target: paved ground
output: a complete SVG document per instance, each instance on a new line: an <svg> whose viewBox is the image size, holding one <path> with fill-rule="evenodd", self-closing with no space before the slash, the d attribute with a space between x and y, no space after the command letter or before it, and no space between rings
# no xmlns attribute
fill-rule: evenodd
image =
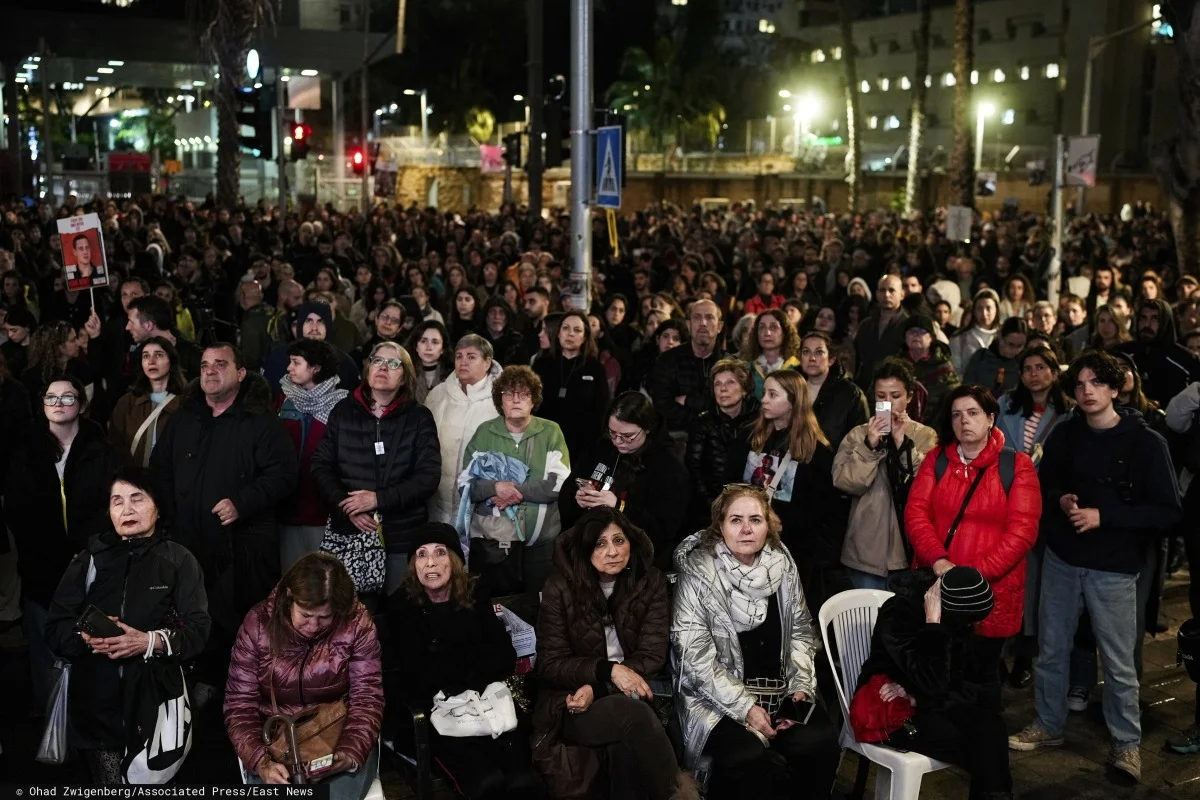
<svg viewBox="0 0 1200 800"><path fill-rule="evenodd" d="M1186 574L1169 585L1164 614L1172 629L1145 643L1146 674L1141 693L1143 705L1143 783L1136 787L1122 787L1107 781L1104 764L1109 742L1097 696L1088 713L1071 714L1065 747L1026 753L1012 753L1012 766L1017 797L1029 800L1069 800L1073 798L1200 799L1200 756L1182 757L1164 752L1164 740L1192 723L1196 687L1175 664L1175 630L1188 615L1185 596ZM24 666L24 651L18 636L0 636L0 741L5 749L0 761L0 782L72 782L81 780L78 764L49 769L32 761L41 727L21 708L20 699L28 695ZM207 713L198 718L198 737L181 778L184 782L235 783L238 779L232 753L215 717ZM948 770L925 777L923 798L966 798L968 781L961 771ZM1011 732L1022 727L1032 719L1032 688L1020 691L1006 690L1006 716ZM395 769L385 766L382 777L388 800L405 800L414 796ZM850 791L857 762L853 754L844 759L838 790ZM874 771L866 795L873 796ZM440 792L437 799L450 798L449 792Z"/></svg>

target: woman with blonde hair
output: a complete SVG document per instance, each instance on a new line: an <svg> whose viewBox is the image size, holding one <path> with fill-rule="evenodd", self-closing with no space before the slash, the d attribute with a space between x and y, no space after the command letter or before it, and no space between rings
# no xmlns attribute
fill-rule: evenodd
<svg viewBox="0 0 1200 800"><path fill-rule="evenodd" d="M713 757L710 796L716 800L751 800L830 795L840 754L833 727L817 695L816 669L817 641L798 566L781 540L781 525L764 489L737 483L726 488L713 504L710 527L685 539L674 553L674 564L678 575L671 628L672 666L677 679L675 707L683 737L684 767L693 767L703 753ZM802 709L808 702L816 705L809 717Z"/></svg>
<svg viewBox="0 0 1200 800"><path fill-rule="evenodd" d="M1122 312L1110 306L1104 306L1096 311L1094 319L1094 333L1090 343L1092 348L1100 350L1108 350L1122 343L1131 341L1133 337L1129 330L1128 319Z"/></svg>
<svg viewBox="0 0 1200 800"><path fill-rule="evenodd" d="M766 490L773 510L782 521L782 539L799 566L801 576L807 587L818 564L838 563L846 514L840 495L833 487L832 476L834 453L817 420L806 381L798 371L782 370L766 376L759 414L733 457L743 463L743 481Z"/></svg>

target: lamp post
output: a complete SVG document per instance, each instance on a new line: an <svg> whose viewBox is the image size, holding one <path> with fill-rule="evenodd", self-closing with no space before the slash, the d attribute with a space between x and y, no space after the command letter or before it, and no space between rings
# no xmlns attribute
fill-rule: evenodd
<svg viewBox="0 0 1200 800"><path fill-rule="evenodd" d="M982 167L982 154L984 142L985 119L995 113L995 106L990 102L985 101L980 103L977 108L977 117L974 168L976 172L980 171Z"/></svg>
<svg viewBox="0 0 1200 800"><path fill-rule="evenodd" d="M427 89L416 90L410 89L405 89L403 93L408 96L420 95L420 110L421 122L422 142L423 148L428 149L429 145L428 132L428 112Z"/></svg>
<svg viewBox="0 0 1200 800"><path fill-rule="evenodd" d="M800 151L800 141L810 133L810 122L820 111L820 102L812 93L808 93L798 99L796 103L796 111L794 115L793 152L793 157L799 157Z"/></svg>

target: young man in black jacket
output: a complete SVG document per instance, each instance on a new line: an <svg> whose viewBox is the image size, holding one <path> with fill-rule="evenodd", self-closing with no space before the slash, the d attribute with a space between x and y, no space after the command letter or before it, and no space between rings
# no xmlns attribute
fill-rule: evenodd
<svg viewBox="0 0 1200 800"><path fill-rule="evenodd" d="M1069 656L1081 611L1089 611L1104 670L1104 708L1113 743L1108 762L1121 777L1138 781L1141 774L1139 688L1134 655L1138 631L1137 608L1137 579L1148 537L1161 535L1179 521L1182 506L1166 440L1149 428L1139 412L1115 406L1124 378L1119 362L1105 352L1089 351L1077 358L1063 377L1063 386L1071 388L1080 410L1050 434L1039 470L1043 497L1042 540L1046 544L1041 587L1039 621L1040 660L1036 666L1035 698L1036 720L1008 741L1015 751L1062 744L1067 711Z"/></svg>

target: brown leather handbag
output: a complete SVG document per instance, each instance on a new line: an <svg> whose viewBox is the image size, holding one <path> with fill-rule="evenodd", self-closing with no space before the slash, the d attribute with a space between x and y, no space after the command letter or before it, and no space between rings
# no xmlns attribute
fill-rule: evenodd
<svg viewBox="0 0 1200 800"><path fill-rule="evenodd" d="M347 707L345 697L331 702L317 704L293 714L280 714L274 691L272 668L269 686L273 714L265 723L263 729L263 741L272 760L289 767L295 785L319 780L333 768L335 753L347 715Z"/></svg>

